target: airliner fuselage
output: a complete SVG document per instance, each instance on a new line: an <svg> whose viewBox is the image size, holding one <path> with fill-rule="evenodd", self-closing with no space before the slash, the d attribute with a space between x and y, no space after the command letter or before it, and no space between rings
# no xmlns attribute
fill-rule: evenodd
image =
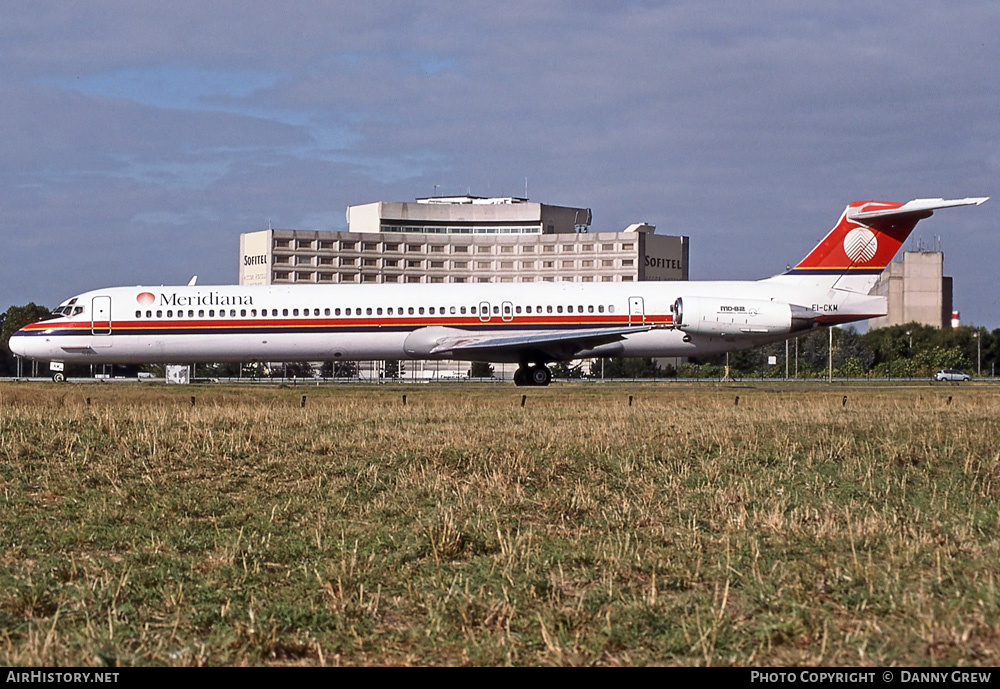
<svg viewBox="0 0 1000 689"><path fill-rule="evenodd" d="M939 208L983 203L984 198L958 200L922 199L906 203L856 202L848 206L837 225L803 261L786 273L758 281L682 282L322 285L114 287L83 293L59 305L54 318L25 326L10 339L10 349L22 357L61 363L164 363L443 359L518 363L517 384L545 385L551 379L546 362L601 356L703 356L780 341L810 328L853 322L886 314L886 300L867 293L917 222Z"/></svg>

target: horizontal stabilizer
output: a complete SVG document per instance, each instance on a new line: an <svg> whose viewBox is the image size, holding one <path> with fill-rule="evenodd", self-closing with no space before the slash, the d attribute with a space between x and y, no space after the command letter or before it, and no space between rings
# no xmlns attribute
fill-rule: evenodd
<svg viewBox="0 0 1000 689"><path fill-rule="evenodd" d="M860 221L865 224L865 220L913 215L919 218L925 218L930 216L934 210L952 207L972 205L981 205L990 197L977 197L952 200L947 200L939 198L933 199L915 199L898 206L898 207L867 209L876 204L871 204L849 208L847 215L848 220Z"/></svg>

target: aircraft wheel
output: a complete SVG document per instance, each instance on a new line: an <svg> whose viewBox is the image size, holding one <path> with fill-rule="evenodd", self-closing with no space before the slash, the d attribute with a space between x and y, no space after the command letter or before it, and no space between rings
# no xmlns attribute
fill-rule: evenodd
<svg viewBox="0 0 1000 689"><path fill-rule="evenodd" d="M551 380L551 372L546 366L542 365L530 369L530 376L531 384L537 386L547 386Z"/></svg>
<svg viewBox="0 0 1000 689"><path fill-rule="evenodd" d="M520 366L515 372L513 376L513 380L516 386L523 386L531 384L528 377L528 373L526 369Z"/></svg>
<svg viewBox="0 0 1000 689"><path fill-rule="evenodd" d="M66 378L64 372L57 372L52 374L52 380L57 383L65 382Z"/></svg>

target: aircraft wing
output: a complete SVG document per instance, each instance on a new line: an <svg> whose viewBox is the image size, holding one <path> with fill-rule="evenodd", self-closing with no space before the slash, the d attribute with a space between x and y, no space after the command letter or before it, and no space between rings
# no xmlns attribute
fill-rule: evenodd
<svg viewBox="0 0 1000 689"><path fill-rule="evenodd" d="M502 335L478 334L453 328L425 328L411 334L403 345L410 355L450 355L482 360L519 359L527 359L543 361L555 361L571 359L576 354L601 345L619 341L629 335L651 330L651 325L638 326L591 328L568 331L560 330L524 331Z"/></svg>

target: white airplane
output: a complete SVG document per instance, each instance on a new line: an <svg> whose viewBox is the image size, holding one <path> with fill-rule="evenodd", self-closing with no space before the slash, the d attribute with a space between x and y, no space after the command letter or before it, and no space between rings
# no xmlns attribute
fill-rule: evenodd
<svg viewBox="0 0 1000 689"><path fill-rule="evenodd" d="M25 326L10 338L9 348L20 357L49 362L57 381L66 363L192 363L289 361L445 359L518 363L515 384L545 386L552 378L546 363L592 357L692 357L744 349L787 339L811 328L854 322L886 314L886 299L868 293L918 221L940 208L982 204L987 198L955 199L919 199L903 203L860 201L849 205L832 231L792 270L760 281L591 283L307 285L115 287L86 292L63 302L49 319Z"/></svg>

